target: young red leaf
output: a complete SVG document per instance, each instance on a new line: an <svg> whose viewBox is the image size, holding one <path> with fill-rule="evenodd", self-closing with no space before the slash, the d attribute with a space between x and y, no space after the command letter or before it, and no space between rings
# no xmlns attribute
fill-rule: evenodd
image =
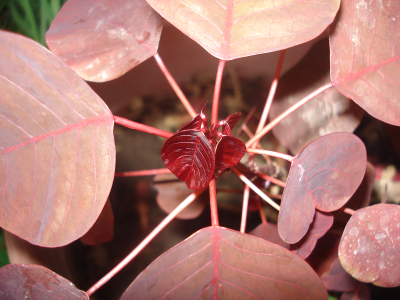
<svg viewBox="0 0 400 300"><path fill-rule="evenodd" d="M230 130L234 130L233 129L240 119L241 115L241 113L235 113L230 115L224 120L227 125L229 126Z"/></svg>
<svg viewBox="0 0 400 300"><path fill-rule="evenodd" d="M246 147L244 143L238 139L232 136L223 136L218 143L216 152L215 157L215 170L214 174L217 179L221 175L225 169L235 166L239 162L246 152Z"/></svg>
<svg viewBox="0 0 400 300"><path fill-rule="evenodd" d="M284 241L291 244L296 243L307 233L309 226L313 219L315 207L326 212L337 210L345 204L357 189L364 177L366 166L366 153L365 146L359 138L349 133L334 133L322 137L307 145L299 154L294 157L282 199L281 208L279 213L278 226L279 233Z"/></svg>
<svg viewBox="0 0 400 300"><path fill-rule="evenodd" d="M400 206L391 204L378 204L358 210L353 214L344 231L340 242L339 251L339 257L343 267L348 272L355 278L361 281L384 287L394 287L400 285L400 270L399 266L400 256Z"/></svg>
<svg viewBox="0 0 400 300"><path fill-rule="evenodd" d="M215 165L215 154L211 144L202 132L197 130L183 130L185 131L180 131L165 142L161 150L161 156L164 163L167 168L178 177L181 181L185 181L188 187L193 190L201 190L206 188L213 176Z"/></svg>
<svg viewBox="0 0 400 300"><path fill-rule="evenodd" d="M306 259L311 253L313 251L318 240L320 238L330 229L333 223L334 219L332 215L333 214L321 212L317 210L315 212L314 220L311 225L309 230L305 236L301 240L295 244L290 245L290 250L300 256L301 258Z"/></svg>
<svg viewBox="0 0 400 300"><path fill-rule="evenodd" d="M328 299L328 295L321 281L308 264L289 251L283 248L256 237L220 227L208 227L199 231L162 255L151 264L135 279L122 296L121 300L134 299L260 299L300 299L304 300L309 299L319 300Z"/></svg>
<svg viewBox="0 0 400 300"><path fill-rule="evenodd" d="M38 300L64 299L73 300L89 300L88 296L85 292L78 289L69 281L50 270L38 265L8 264L0 269L0 298L10 300L19 300L23 299Z"/></svg>
<svg viewBox="0 0 400 300"><path fill-rule="evenodd" d="M115 166L115 149L113 131L113 117L107 106L80 77L50 52L35 42L17 34L0 31L0 88L2 95L2 104L0 136L0 183L2 190L0 197L0 226L33 244L50 247L62 246L76 240L89 230L97 219L107 199L113 181Z"/></svg>
<svg viewBox="0 0 400 300"><path fill-rule="evenodd" d="M285 49L308 41L314 38L324 31L327 26L333 21L340 4L340 0L318 0L311 2L292 0L280 2L250 0L252 1L198 1L187 2L180 0L148 0L149 4L163 17L203 47L214 56L223 60L227 60Z"/></svg>
<svg viewBox="0 0 400 300"><path fill-rule="evenodd" d="M51 51L61 59L84 79L90 81L103 82L118 78L139 64L155 54L157 50L162 28L162 18L143 0L68 0L64 5L52 23L46 35L46 41Z"/></svg>
<svg viewBox="0 0 400 300"><path fill-rule="evenodd" d="M262 238L270 242L281 246L287 249L290 249L290 245L284 242L279 235L277 227L277 225L272 223L266 222L268 223L262 223L259 225L248 234L253 235Z"/></svg>
<svg viewBox="0 0 400 300"><path fill-rule="evenodd" d="M400 126L400 74L399 70L400 48L398 44L398 38L400 11L400 1L389 1L373 0L369 1L347 0L342 0L340 12L332 28L330 37L331 59L331 78L334 85L340 93L353 100L375 118L394 125Z"/></svg>

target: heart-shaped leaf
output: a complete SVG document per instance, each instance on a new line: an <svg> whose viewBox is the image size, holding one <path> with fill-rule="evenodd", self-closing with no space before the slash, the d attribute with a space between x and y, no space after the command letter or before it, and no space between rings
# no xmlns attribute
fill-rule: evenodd
<svg viewBox="0 0 400 300"><path fill-rule="evenodd" d="M217 179L222 173L226 169L235 166L239 162L246 152L246 147L244 143L238 139L232 136L223 136L218 143L216 152L215 157L215 172L214 174Z"/></svg>
<svg viewBox="0 0 400 300"><path fill-rule="evenodd" d="M99 82L108 81L119 77L156 53L162 28L162 18L143 0L68 0L64 5L52 23L50 28L46 35L46 41L51 51L61 59L85 80Z"/></svg>
<svg viewBox="0 0 400 300"><path fill-rule="evenodd" d="M34 265L10 264L0 268L0 299L15 300L27 299L34 300L57 300L61 299L76 300L82 300L89 299L88 295L84 292L78 289L68 280L58 275L52 271L41 266Z"/></svg>
<svg viewBox="0 0 400 300"><path fill-rule="evenodd" d="M189 1L179 0L147 0L150 5L163 17L198 43L214 56L223 60L227 60L285 49L308 41L319 35L333 21L340 4L340 0L327 0L301 1L296 0L276 1L261 1L255 0L233 1L215 1L193 0Z"/></svg>
<svg viewBox="0 0 400 300"><path fill-rule="evenodd" d="M135 299L249 299L294 299L310 299L319 300L328 299L328 295L321 281L308 264L289 251L283 248L256 237L220 227L209 227L201 230L165 253L146 268L129 287L122 296L120 300Z"/></svg>
<svg viewBox="0 0 400 300"><path fill-rule="evenodd" d="M400 13L400 2L375 0L368 1L360 0L342 0L340 12L331 31L330 41L331 55L331 74L332 82L340 93L353 100L371 115L385 122L400 126L400 75L399 71L400 48L398 44L398 37Z"/></svg>
<svg viewBox="0 0 400 300"><path fill-rule="evenodd" d="M19 35L0 30L0 87L1 93L0 116L1 121L0 132L0 179L1 193L0 226L33 244L50 247L62 246L79 238L91 228L103 208L108 196L113 181L115 165L115 149L113 133L113 116L105 104L79 76L46 49L35 42Z"/></svg>
<svg viewBox="0 0 400 300"><path fill-rule="evenodd" d="M270 242L281 246L287 249L290 249L290 245L284 242L279 235L277 225L272 223L266 222L268 223L262 223L252 230L249 234L252 235L262 238Z"/></svg>
<svg viewBox="0 0 400 300"><path fill-rule="evenodd" d="M360 122L364 111L356 104L342 95L334 88L330 88L293 112L272 129L274 136L287 148L293 153L297 154L310 142L324 135L335 132L353 132ZM329 42L327 38L316 43L298 65L293 68L280 79L274 100L271 107L270 118L274 119L290 107L318 88L330 82Z"/></svg>
<svg viewBox="0 0 400 300"><path fill-rule="evenodd" d="M178 177L180 181L185 181L189 189L196 190L201 190L206 188L213 176L215 163L215 154L211 144L202 132L198 130L183 130L185 131L180 131L165 142L161 150L161 156L164 163L167 168Z"/></svg>
<svg viewBox="0 0 400 300"><path fill-rule="evenodd" d="M314 216L315 207L326 212L337 210L345 204L357 189L364 177L366 166L366 153L365 146L359 138L350 133L333 133L322 137L307 145L299 154L294 157L282 199L281 208L279 213L278 226L279 233L284 241L291 244L296 243L306 234Z"/></svg>
<svg viewBox="0 0 400 300"><path fill-rule="evenodd" d="M339 251L339 257L342 265L346 271L350 273L353 277L361 281L385 287L394 287L400 285L400 270L399 266L400 256L400 206L391 204L378 204L358 210L353 214L344 231L340 242Z"/></svg>

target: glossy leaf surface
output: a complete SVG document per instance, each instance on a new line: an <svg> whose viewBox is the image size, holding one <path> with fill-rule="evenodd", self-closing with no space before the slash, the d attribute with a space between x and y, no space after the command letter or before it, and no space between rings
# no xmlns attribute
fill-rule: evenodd
<svg viewBox="0 0 400 300"><path fill-rule="evenodd" d="M266 224L262 223L252 230L249 234L252 235L262 238L270 242L281 246L287 249L290 249L290 245L284 242L279 235L277 225L272 223L267 222Z"/></svg>
<svg viewBox="0 0 400 300"><path fill-rule="evenodd" d="M183 130L185 131L180 131L167 140L161 150L161 156L164 163L167 168L178 177L180 181L185 181L189 189L196 190L205 189L213 176L215 165L215 154L211 144L202 132L198 130Z"/></svg>
<svg viewBox="0 0 400 300"><path fill-rule="evenodd" d="M85 80L99 82L108 81L119 77L156 53L162 28L162 18L143 0L88 0L84 1L78 0L69 0L64 5L54 20L46 36L46 41L51 51L59 57Z"/></svg>
<svg viewBox="0 0 400 300"><path fill-rule="evenodd" d="M335 132L353 132L360 122L363 115L363 110L355 103L341 94L334 88L330 88L293 112L279 123L272 130L273 134L280 142L294 154L298 153L310 142L324 135ZM330 82L329 42L327 38L320 41L313 46L308 54L293 68L281 78L280 77L275 97L271 107L270 118L274 119L290 107L320 87Z"/></svg>
<svg viewBox="0 0 400 300"><path fill-rule="evenodd" d="M107 199L113 181L115 165L115 149L113 133L113 116L105 104L78 75L67 67L50 52L35 42L19 35L0 31L0 88L1 92L0 113L0 184L1 188L0 201L0 226L33 244L51 247L65 245L77 239L90 229L99 215Z"/></svg>
<svg viewBox="0 0 400 300"><path fill-rule="evenodd" d="M235 166L239 162L246 152L246 147L244 143L240 140L232 136L223 136L219 142L217 146L215 157L215 172L214 174L217 179L222 173L226 169Z"/></svg>
<svg viewBox="0 0 400 300"><path fill-rule="evenodd" d="M188 196L194 192L188 188L184 182L177 180L175 174L159 174L154 177L154 186L158 193L156 199L157 203L161 209L165 212L169 214ZM176 216L176 218L181 219L193 219L198 217L203 211L206 203L197 199Z"/></svg>
<svg viewBox="0 0 400 300"><path fill-rule="evenodd" d="M141 273L124 293L120 300L133 299L265 299L267 294L269 299L312 299L319 300L328 299L327 293L321 281L312 269L301 259L287 250L262 239L220 227L209 227L201 230L165 253L156 260Z"/></svg>
<svg viewBox="0 0 400 300"><path fill-rule="evenodd" d="M330 41L331 53L331 79L337 90L347 97L352 99L372 116L388 123L400 126L400 75L398 71L400 66L400 41L399 36L400 2L375 0L368 1L360 0L342 0L341 9L331 31Z"/></svg>
<svg viewBox="0 0 400 300"><path fill-rule="evenodd" d="M264 1L251 0L237 1L213 1L193 0L188 1L178 0L148 0L148 2L158 13L175 26L198 43L210 53L220 59L227 60L285 49L308 41L319 35L333 20L339 7L340 0L324 0L308 1L286 0Z"/></svg>
<svg viewBox="0 0 400 300"><path fill-rule="evenodd" d="M339 249L339 257L344 269L357 279L361 281L385 287L394 287L400 285L400 270L399 266L400 256L399 250L400 246L400 206L391 204L378 204L358 210L353 214L346 227L341 239Z"/></svg>
<svg viewBox="0 0 400 300"><path fill-rule="evenodd" d="M76 300L82 300L89 299L88 295L84 292L76 288L71 282L48 269L41 266L34 265L10 264L0 268L0 299L15 300L27 299L36 300L57 300L61 299Z"/></svg>
<svg viewBox="0 0 400 300"><path fill-rule="evenodd" d="M364 176L366 167L366 153L365 146L359 138L349 133L333 133L322 137L307 145L299 154L294 157L282 199L281 209L279 213L278 226L279 233L284 241L291 244L296 243L307 233L310 224L314 217L315 207L322 211L328 212L336 210L344 205L354 193L360 184Z"/></svg>
<svg viewBox="0 0 400 300"><path fill-rule="evenodd" d="M313 251L318 240L320 238L330 229L333 223L334 219L331 213L324 213L317 210L316 209L314 219L307 234L297 243L290 246L290 250L300 256L301 258L306 259L311 253Z"/></svg>

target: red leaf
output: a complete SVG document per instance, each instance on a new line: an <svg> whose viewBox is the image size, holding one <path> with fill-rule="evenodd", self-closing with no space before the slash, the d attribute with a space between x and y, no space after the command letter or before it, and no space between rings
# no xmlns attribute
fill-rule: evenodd
<svg viewBox="0 0 400 300"><path fill-rule="evenodd" d="M76 288L71 282L48 269L41 266L34 265L10 264L0 268L0 299L14 300L29 299L33 300L56 299L80 300L89 299L88 295L84 292Z"/></svg>
<svg viewBox="0 0 400 300"><path fill-rule="evenodd" d="M321 280L322 280L326 288L330 291L347 292L351 292L356 290L361 283L355 279L348 273L344 270L340 262L338 257L332 263L330 269L321 276Z"/></svg>
<svg viewBox="0 0 400 300"><path fill-rule="evenodd" d="M46 41L52 52L62 59L65 63L86 80L99 82L108 81L119 77L156 53L162 28L162 20L159 15L152 10L145 0L84 0L69 0L63 6L46 35Z"/></svg>
<svg viewBox="0 0 400 300"><path fill-rule="evenodd" d="M267 294L268 299L283 299L287 300L296 299L313 299L318 300L329 299L325 288L318 277L308 264L286 249L268 242L262 239L220 227L209 227L201 230L165 253L146 268L129 287L122 296L120 300L135 299L249 299L265 299Z"/></svg>
<svg viewBox="0 0 400 300"><path fill-rule="evenodd" d="M287 148L293 153L297 154L310 142L324 135L335 132L353 132L360 122L364 111L356 104L342 95L335 88L330 88L293 112L272 129L274 136ZM318 88L330 82L329 49L329 42L327 38L315 44L301 62L287 72L279 81L275 97L271 107L270 118L273 120L286 110L314 91Z"/></svg>
<svg viewBox="0 0 400 300"><path fill-rule="evenodd" d="M308 41L314 38L324 31L327 26L333 21L340 4L340 0L318 0L309 2L294 0L288 0L283 2L263 1L252 0L248 1L197 1L187 2L180 0L148 0L148 2L160 15L198 43L214 56L223 60L227 60L285 49Z"/></svg>
<svg viewBox="0 0 400 300"><path fill-rule="evenodd" d="M85 235L81 237L82 243L86 245L96 245L108 242L112 240L114 236L114 217L110 201L109 202L109 198L106 202L104 207L99 217L94 224Z"/></svg>
<svg viewBox="0 0 400 300"><path fill-rule="evenodd" d="M399 250L400 246L400 206L391 204L378 204L373 206L367 207L359 210L354 213L348 223L341 238L339 249L339 258L345 270L358 280L369 283L370 282L378 286L387 287L394 287L400 285L400 270L399 266L400 256Z"/></svg>
<svg viewBox="0 0 400 300"><path fill-rule="evenodd" d="M221 175L225 169L235 166L239 162L246 152L246 147L244 143L238 139L232 136L223 136L218 143L216 152L215 157L215 170L214 174L217 179Z"/></svg>
<svg viewBox="0 0 400 300"><path fill-rule="evenodd" d="M313 223L311 225L309 230L305 236L297 243L290 246L290 250L300 256L301 258L306 259L311 253L314 249L319 238L325 235L325 234L331 227L333 223L334 219L331 213L324 213L317 210L316 209Z"/></svg>
<svg viewBox="0 0 400 300"><path fill-rule="evenodd" d="M89 230L97 219L107 199L113 181L115 166L115 149L113 133L113 116L106 105L78 75L67 67L50 52L35 42L19 35L0 30L0 88L2 95L2 104L0 138L0 179L1 193L0 226L33 244L50 247L62 246L76 240Z"/></svg>
<svg viewBox="0 0 400 300"><path fill-rule="evenodd" d="M331 74L332 82L340 93L352 99L372 116L388 123L400 126L400 75L399 71L400 48L395 44L398 44L398 38L400 11L400 1L386 1L374 0L361 2L353 0L342 0L341 10L337 17L330 36L331 59Z"/></svg>
<svg viewBox="0 0 400 300"><path fill-rule="evenodd" d="M158 192L156 199L159 206L163 211L169 214L187 197L194 192L188 188L185 183L177 180L175 175L171 174L159 174L154 177L154 186ZM197 199L193 202L180 213L175 218L182 219L193 219L198 217L203 211L205 206L205 202L199 200L201 199Z"/></svg>
<svg viewBox="0 0 400 300"><path fill-rule="evenodd" d="M230 130L234 130L233 129L240 119L241 115L241 113L235 113L230 115L224 120L227 125L229 126Z"/></svg>
<svg viewBox="0 0 400 300"><path fill-rule="evenodd" d="M262 238L270 242L281 246L287 249L290 249L290 245L284 242L279 235L277 227L277 225L272 223L267 222L269 223L262 223L252 230L249 234L252 235Z"/></svg>
<svg viewBox="0 0 400 300"><path fill-rule="evenodd" d="M213 176L215 161L215 157L214 150L210 143L202 132L197 130L186 130L184 131L180 131L165 142L161 150L161 156L166 167L182 181L185 181L188 187L193 190L201 190L206 188Z"/></svg>
<svg viewBox="0 0 400 300"><path fill-rule="evenodd" d="M365 174L366 162L366 153L365 146L359 138L349 133L334 133L322 137L307 145L299 154L294 157L282 199L281 209L279 213L278 226L279 233L284 241L291 244L296 243L306 234L314 216L315 207L327 212L336 210L344 205L358 188Z"/></svg>

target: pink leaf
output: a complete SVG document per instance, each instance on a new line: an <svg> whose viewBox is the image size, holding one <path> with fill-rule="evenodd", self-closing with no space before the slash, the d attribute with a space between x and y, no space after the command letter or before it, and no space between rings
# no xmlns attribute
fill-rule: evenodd
<svg viewBox="0 0 400 300"><path fill-rule="evenodd" d="M356 104L342 95L335 88L331 88L317 96L311 101L302 106L283 120L272 129L273 134L281 143L293 153L297 154L310 142L324 135L335 132L353 132L360 122L363 115L363 110ZM318 88L330 82L329 49L329 43L328 39L323 39L314 45L308 54L304 57L300 63L293 68L280 79L277 89L275 98L271 107L270 117L273 120L287 109Z"/></svg>
<svg viewBox="0 0 400 300"><path fill-rule="evenodd" d="M50 270L38 265L9 264L0 269L0 299L14 300L29 299L34 300L55 299L82 300L89 299L88 295L84 292L78 289L69 281Z"/></svg>
<svg viewBox="0 0 400 300"><path fill-rule="evenodd" d="M148 0L149 4L163 17L203 47L210 53L220 59L227 60L285 49L308 41L319 35L333 21L340 4L340 0L316 0L311 2L294 0L282 1L259 1L255 0L245 1L207 1L197 0L193 1L173 0Z"/></svg>
<svg viewBox="0 0 400 300"><path fill-rule="evenodd" d="M50 247L62 246L76 240L89 230L97 219L107 199L113 181L115 165L115 149L113 133L113 116L106 105L78 75L67 67L50 52L35 42L19 35L0 30L0 89L2 94L0 140L0 187L0 226L33 244Z"/></svg>
<svg viewBox="0 0 400 300"><path fill-rule="evenodd" d="M339 257L343 267L348 272L355 278L361 281L384 287L394 287L400 285L400 270L399 266L400 256L399 250L400 246L400 206L391 204L379 204L368 207L359 210L354 213L348 223L341 238L339 249Z"/></svg>
<svg viewBox="0 0 400 300"><path fill-rule="evenodd" d="M154 186L158 193L156 199L159 206L163 211L169 214L187 197L194 192L188 188L185 183L177 180L175 175L171 174L159 174L154 177ZM205 202L200 200L201 199L197 199L193 202L180 213L178 214L176 218L181 219L193 219L198 217L203 211L205 206Z"/></svg>
<svg viewBox="0 0 400 300"><path fill-rule="evenodd" d="M294 157L282 199L281 209L279 213L278 226L279 233L284 241L291 244L296 243L306 234L314 216L315 207L326 212L337 210L345 204L357 189L364 177L366 166L366 153L365 146L359 138L349 133L334 133L322 137L307 145L299 154Z"/></svg>
<svg viewBox="0 0 400 300"><path fill-rule="evenodd" d="M217 179L222 173L226 169L235 166L239 162L246 152L246 147L244 143L238 139L232 136L223 136L219 142L217 146L215 157L216 162L215 163L215 172L214 174Z"/></svg>
<svg viewBox="0 0 400 300"><path fill-rule="evenodd" d="M270 242L281 246L287 249L290 249L290 245L284 242L279 235L277 227L277 225L272 223L267 222L266 224L262 223L252 230L249 234L252 235L262 238Z"/></svg>
<svg viewBox="0 0 400 300"><path fill-rule="evenodd" d="M161 156L166 167L182 181L185 181L188 187L193 190L201 190L206 188L213 176L215 163L215 154L211 144L202 132L198 130L183 130L185 131L180 131L167 140L161 150Z"/></svg>
<svg viewBox="0 0 400 300"><path fill-rule="evenodd" d="M106 202L104 207L99 217L94 224L85 235L81 237L82 243L86 245L96 245L108 242L112 240L114 236L114 216L109 198Z"/></svg>
<svg viewBox="0 0 400 300"><path fill-rule="evenodd" d="M399 126L400 122L400 76L399 69L400 49L398 45L399 37L400 2L375 0L368 1L348 0L342 0L341 9L333 27L330 38L331 58L331 74L332 82L340 93L353 100L371 115L385 122Z"/></svg>
<svg viewBox="0 0 400 300"><path fill-rule="evenodd" d="M162 20L144 0L69 0L64 5L54 20L46 36L46 41L51 51L59 57L85 80L100 82L108 81L119 77L156 53L162 28Z"/></svg>
<svg viewBox="0 0 400 300"><path fill-rule="evenodd" d="M329 299L325 288L318 277L308 264L289 251L283 248L256 237L219 227L209 227L201 230L165 253L157 259L142 272L122 295L121 300L134 299L253 299L265 299L267 294L268 299L300 299L304 300L309 299L320 300Z"/></svg>
<svg viewBox="0 0 400 300"><path fill-rule="evenodd" d="M332 263L330 269L321 276L321 279L328 291L347 292L355 291L360 284L360 282L353 278L350 274L345 271L341 265L339 258L336 258Z"/></svg>
<svg viewBox="0 0 400 300"><path fill-rule="evenodd" d="M290 246L290 250L300 256L301 258L306 259L311 253L314 249L318 239L325 235L325 234L331 227L333 223L334 219L331 213L324 213L317 210L315 213L314 220L311 225L309 230L305 236L297 243Z"/></svg>

